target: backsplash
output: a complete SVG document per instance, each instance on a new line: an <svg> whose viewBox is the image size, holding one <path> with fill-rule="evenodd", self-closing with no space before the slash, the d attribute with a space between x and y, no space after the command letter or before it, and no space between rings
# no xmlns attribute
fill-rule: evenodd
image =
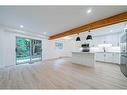
<svg viewBox="0 0 127 95"><path fill-rule="evenodd" d="M120 47L118 46L119 47L115 46L115 48L113 45L112 47L106 48L105 49L106 52L120 52ZM103 48L97 47L91 47L90 50L92 52L104 52Z"/></svg>

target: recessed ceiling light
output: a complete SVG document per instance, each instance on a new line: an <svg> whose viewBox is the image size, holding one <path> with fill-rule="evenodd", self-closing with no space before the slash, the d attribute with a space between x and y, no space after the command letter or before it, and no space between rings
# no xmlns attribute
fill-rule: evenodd
<svg viewBox="0 0 127 95"><path fill-rule="evenodd" d="M92 11L92 9L88 9L87 12L87 14L90 14Z"/></svg>
<svg viewBox="0 0 127 95"><path fill-rule="evenodd" d="M113 32L113 30L110 30L110 32Z"/></svg>
<svg viewBox="0 0 127 95"><path fill-rule="evenodd" d="M20 28L23 28L25 26L21 25L20 24Z"/></svg>
<svg viewBox="0 0 127 95"><path fill-rule="evenodd" d="M43 32L44 35L48 34L46 33L48 32Z"/></svg>

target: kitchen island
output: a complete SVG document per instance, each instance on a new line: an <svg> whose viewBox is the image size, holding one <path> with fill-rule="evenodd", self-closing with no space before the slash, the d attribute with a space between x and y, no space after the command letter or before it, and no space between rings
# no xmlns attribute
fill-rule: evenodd
<svg viewBox="0 0 127 95"><path fill-rule="evenodd" d="M72 52L72 63L75 64L79 64L91 67L94 67L95 63L95 53L89 52Z"/></svg>

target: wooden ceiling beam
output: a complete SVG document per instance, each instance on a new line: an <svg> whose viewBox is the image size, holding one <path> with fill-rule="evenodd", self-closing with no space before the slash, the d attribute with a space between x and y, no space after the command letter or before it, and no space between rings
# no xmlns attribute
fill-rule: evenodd
<svg viewBox="0 0 127 95"><path fill-rule="evenodd" d="M96 21L82 26L69 30L61 33L50 36L49 35L49 40L50 40L62 37L71 35L81 33L82 32L86 32L86 31L98 28L110 25L122 22L127 21L127 12L123 12L125 13L121 13L107 18Z"/></svg>

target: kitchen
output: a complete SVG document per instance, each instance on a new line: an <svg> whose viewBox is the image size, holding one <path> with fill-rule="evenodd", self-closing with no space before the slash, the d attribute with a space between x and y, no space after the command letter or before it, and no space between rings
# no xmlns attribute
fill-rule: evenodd
<svg viewBox="0 0 127 95"><path fill-rule="evenodd" d="M93 67L95 66L96 62L101 62L115 64L119 65L120 63L120 39L124 32L124 28L127 27L125 22L117 24L116 24L104 27L97 29L92 30L89 32L85 32L81 33L77 36L76 34L74 38L75 40L78 37L80 37L80 41L76 41L77 50L72 52L72 63L75 63L84 65L88 66ZM89 47L89 51L82 52L80 51L83 51L83 47L80 45L84 45L83 44L87 45L88 43L88 45L89 46L85 47L85 49L86 51ZM91 57L89 61L90 62L86 61L84 61L89 59L88 54L88 52L91 56ZM90 36L91 34L92 38L87 40L88 39L86 39L89 34ZM81 56L81 55L87 55L82 57ZM75 57L77 54L77 58ZM90 64L87 64L88 63ZM94 65L91 65L92 64Z"/></svg>

